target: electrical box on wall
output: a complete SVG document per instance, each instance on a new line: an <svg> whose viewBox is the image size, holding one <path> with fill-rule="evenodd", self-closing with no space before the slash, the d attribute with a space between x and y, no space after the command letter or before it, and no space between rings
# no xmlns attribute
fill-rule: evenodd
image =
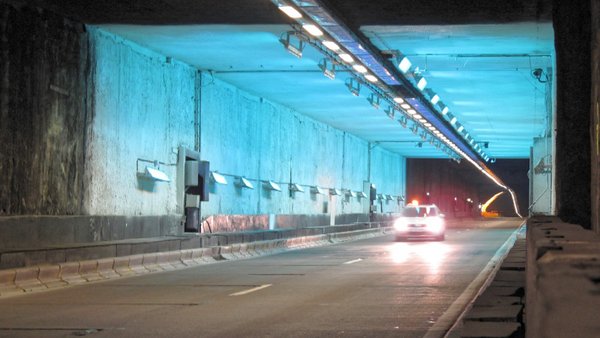
<svg viewBox="0 0 600 338"><path fill-rule="evenodd" d="M208 161L204 161L186 160L185 171L185 176L186 194L193 195L197 195L200 197L200 201L209 201L209 191L208 187L210 172L210 164Z"/></svg>
<svg viewBox="0 0 600 338"><path fill-rule="evenodd" d="M200 162L195 160L186 160L185 163L185 184L186 188L189 187L198 186L198 182L199 166Z"/></svg>

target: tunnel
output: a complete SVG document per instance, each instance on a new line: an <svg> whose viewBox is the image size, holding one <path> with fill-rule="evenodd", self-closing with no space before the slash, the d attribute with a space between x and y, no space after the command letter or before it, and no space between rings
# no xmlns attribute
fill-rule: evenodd
<svg viewBox="0 0 600 338"><path fill-rule="evenodd" d="M355 247L334 251L358 238L371 243L375 235L385 238L394 230L397 220L413 204L436 205L451 235L439 243L423 241L368 244L364 256L347 256L348 267L387 257L384 265L416 262L432 276L441 274L444 263L466 266L471 259L489 280L474 274L462 287L473 293L451 293L443 308L432 310L427 328L365 331L357 328L348 333L381 336L400 330L400 336L494 333L467 313L492 280L522 273L515 278L524 285L517 318L505 327L514 336L588 335L586 316L600 301L581 302L598 285L594 263L600 253L600 1L558 0L460 1L209 0L63 2L54 0L0 0L0 312L38 291L71 285L67 272L75 269L74 284L182 268L202 262L228 267L229 261L283 252L284 249L326 250L317 245L332 244L332 251L310 259L327 261ZM553 311L555 292L565 280L583 284L578 293L564 295L573 301ZM277 282L220 280L216 289L239 284L261 294L277 287ZM7 319L0 320L0 335L57 329L52 323L21 330ZM276 331L278 334L311 336L336 332L306 327ZM546 324L566 313L582 313L561 328L563 332ZM461 264L451 261L453 252L486 253L485 261L470 257ZM266 272L248 276L302 276L317 272ZM240 335L238 331L210 329L205 335ZM127 334L89 326L89 334ZM67 323L68 330L59 333L88 331ZM377 288L402 285L401 277ZM269 331L257 328L250 336L265 336ZM359 321L365 330L377 319ZM493 232L508 242L489 237ZM111 265L104 277L101 267Z"/></svg>

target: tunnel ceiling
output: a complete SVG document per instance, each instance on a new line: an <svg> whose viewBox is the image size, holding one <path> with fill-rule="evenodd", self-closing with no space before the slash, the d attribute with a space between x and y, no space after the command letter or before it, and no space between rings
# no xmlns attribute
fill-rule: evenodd
<svg viewBox="0 0 600 338"><path fill-rule="evenodd" d="M546 86L531 75L533 69L540 68L547 72L552 68L553 37L548 1L460 1L454 4L444 1L407 2L400 7L396 1L325 1L326 6L359 35L381 50L399 50L408 55L429 82L429 87L436 91L477 142L488 142L487 154L497 158L527 158L533 138L544 133L546 123ZM194 1L170 0L168 1L36 1L37 5L57 11L125 38L162 54L212 72L213 76L259 96L292 108L301 113L408 157L442 158L446 155L425 142L419 147L420 139L368 103L366 93L358 97L352 96L343 83L349 75L339 72L334 80L324 77L318 66L321 55L308 45L301 60L287 52L279 41L280 35L290 29L290 21L268 0Z"/></svg>

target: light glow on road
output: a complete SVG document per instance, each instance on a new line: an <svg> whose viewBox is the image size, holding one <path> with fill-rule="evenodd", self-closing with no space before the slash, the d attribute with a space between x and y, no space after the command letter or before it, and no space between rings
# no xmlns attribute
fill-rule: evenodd
<svg viewBox="0 0 600 338"><path fill-rule="evenodd" d="M450 256L451 251L451 247L444 243L435 242L425 243L416 242L414 243L396 243L389 247L389 253L393 263L400 264L404 263L421 264L428 266L430 273L437 274L441 265L446 261L446 258Z"/></svg>

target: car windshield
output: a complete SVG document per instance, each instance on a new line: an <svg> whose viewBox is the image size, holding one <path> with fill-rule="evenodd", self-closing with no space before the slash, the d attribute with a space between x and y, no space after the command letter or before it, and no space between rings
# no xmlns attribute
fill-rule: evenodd
<svg viewBox="0 0 600 338"><path fill-rule="evenodd" d="M437 216L437 212L435 208L430 206L422 206L420 207L414 207L406 208L402 211L402 215L406 217L420 217Z"/></svg>

